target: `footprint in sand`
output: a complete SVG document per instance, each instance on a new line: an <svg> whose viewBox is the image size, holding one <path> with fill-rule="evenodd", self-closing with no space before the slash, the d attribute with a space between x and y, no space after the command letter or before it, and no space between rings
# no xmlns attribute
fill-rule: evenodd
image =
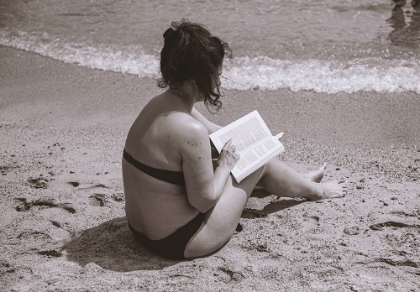
<svg viewBox="0 0 420 292"><path fill-rule="evenodd" d="M268 214L262 210L260 210L249 208L245 208L242 213L241 218L253 219L256 218L262 218L267 217Z"/></svg>
<svg viewBox="0 0 420 292"><path fill-rule="evenodd" d="M319 229L320 223L319 224L320 217L318 216L304 216L303 223L302 221L303 227L306 231L313 231ZM313 233L315 232L311 232Z"/></svg>
<svg viewBox="0 0 420 292"><path fill-rule="evenodd" d="M74 187L77 187L81 184L78 182L74 182L72 181L67 183L71 185Z"/></svg>
<svg viewBox="0 0 420 292"><path fill-rule="evenodd" d="M348 235L358 235L360 232L360 228L357 226L353 226L351 227L347 227L344 229L344 233Z"/></svg>
<svg viewBox="0 0 420 292"><path fill-rule="evenodd" d="M1 175L5 175L4 176L8 174L8 172L9 172L14 169L16 168L20 168L20 166L16 165L1 165L0 167L0 171Z"/></svg>
<svg viewBox="0 0 420 292"><path fill-rule="evenodd" d="M420 228L420 225L412 225L399 222L391 221L387 221L389 222L385 222L371 225L369 228L376 231L382 230L386 227L397 228L416 228L416 229Z"/></svg>
<svg viewBox="0 0 420 292"><path fill-rule="evenodd" d="M118 202L122 202L126 200L125 199L124 193L114 193L116 194L112 194L111 197L114 201Z"/></svg>
<svg viewBox="0 0 420 292"><path fill-rule="evenodd" d="M41 177L37 177L39 178L32 178L28 179L29 184L34 188L39 189L41 188L44 189L48 188L48 184L49 180L47 178Z"/></svg>
<svg viewBox="0 0 420 292"><path fill-rule="evenodd" d="M11 265L11 264L4 260L0 262L0 275L4 275L6 273L14 273L16 270L16 268Z"/></svg>
<svg viewBox="0 0 420 292"><path fill-rule="evenodd" d="M94 184L95 185L89 184L85 184L81 185L79 182L75 181L71 181L66 183L68 184L79 190L82 190L96 188L104 188L109 189L109 187L104 184L100 183Z"/></svg>
<svg viewBox="0 0 420 292"><path fill-rule="evenodd" d="M92 199L90 200L90 204L94 206L98 206L98 205L102 207L105 206L108 201L108 195L100 193L95 193L88 198ZM111 195L111 199L116 202L124 202L125 198L123 193L116 193Z"/></svg>
<svg viewBox="0 0 420 292"><path fill-rule="evenodd" d="M106 198L107 198L106 194L96 193L95 194L89 197L90 199L91 197L91 205L95 206L99 206L98 205L102 207L105 206L106 202L107 202Z"/></svg>
<svg viewBox="0 0 420 292"><path fill-rule="evenodd" d="M304 216L302 221L301 222L304 231L307 236L310 240L324 240L331 236L330 235L323 225L322 225L320 221L320 217L316 215L311 215L313 216Z"/></svg>
<svg viewBox="0 0 420 292"><path fill-rule="evenodd" d="M47 208L60 208L67 211L72 214L76 213L76 210L73 208L71 203L60 203L56 204L53 199L49 198L45 198L36 200L31 202L28 202L26 198L17 198L15 199L19 202L15 209L20 212L24 211L28 211L34 206L38 206L42 209Z"/></svg>
<svg viewBox="0 0 420 292"><path fill-rule="evenodd" d="M60 257L62 256L62 252L61 251L53 250L44 250L46 251L42 251L36 252L41 255L45 255L51 257Z"/></svg>
<svg viewBox="0 0 420 292"><path fill-rule="evenodd" d="M20 233L16 238L26 240L24 241L29 242L37 240L45 242L52 240L51 236L48 234L44 232L36 231L24 231Z"/></svg>

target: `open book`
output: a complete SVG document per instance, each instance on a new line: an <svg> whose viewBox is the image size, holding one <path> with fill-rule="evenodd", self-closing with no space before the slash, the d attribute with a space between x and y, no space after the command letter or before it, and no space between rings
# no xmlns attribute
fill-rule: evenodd
<svg viewBox="0 0 420 292"><path fill-rule="evenodd" d="M232 170L231 173L238 183L259 168L268 162L274 157L284 151L284 147L279 140L283 133L273 136L257 110L252 112L211 134L210 138L218 152L220 153L225 143L232 138L232 144L236 146L236 150L240 155L240 159Z"/></svg>

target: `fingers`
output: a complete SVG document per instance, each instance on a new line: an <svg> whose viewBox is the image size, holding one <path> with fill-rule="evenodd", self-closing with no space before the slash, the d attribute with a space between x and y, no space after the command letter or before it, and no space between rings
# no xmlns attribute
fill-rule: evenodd
<svg viewBox="0 0 420 292"><path fill-rule="evenodd" d="M223 152L223 150L227 151L229 150L231 152L235 152L236 150L236 146L231 144L233 143L233 140L232 139L229 139L225 144L222 149Z"/></svg>
<svg viewBox="0 0 420 292"><path fill-rule="evenodd" d="M222 149L222 151L225 150L229 149L231 146L233 140L231 139L229 139L224 145Z"/></svg>
<svg viewBox="0 0 420 292"><path fill-rule="evenodd" d="M230 139L224 144L220 156L221 162L222 164L226 163L232 168L233 168L235 164L236 164L240 157L240 156L236 151L236 146L232 144L234 140Z"/></svg>

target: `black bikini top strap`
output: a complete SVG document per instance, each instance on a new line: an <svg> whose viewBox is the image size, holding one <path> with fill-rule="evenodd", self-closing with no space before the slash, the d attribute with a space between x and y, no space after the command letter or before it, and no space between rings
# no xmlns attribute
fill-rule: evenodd
<svg viewBox="0 0 420 292"><path fill-rule="evenodd" d="M158 169L148 166L140 162L135 159L129 154L124 150L123 157L125 158L127 162L128 162L141 171L157 179L170 183L178 185L185 186L185 182L184 175L182 171L173 171Z"/></svg>

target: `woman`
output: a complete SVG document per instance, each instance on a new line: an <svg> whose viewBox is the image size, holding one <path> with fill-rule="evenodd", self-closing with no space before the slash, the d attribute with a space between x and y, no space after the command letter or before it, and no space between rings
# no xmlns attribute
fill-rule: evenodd
<svg viewBox="0 0 420 292"><path fill-rule="evenodd" d="M123 162L123 176L126 201L126 213L129 225L136 238L156 253L169 258L193 258L207 255L218 250L230 239L236 228L246 202L257 183L268 192L279 196L304 197L313 200L337 197L344 195L344 189L338 182L318 183L323 176L325 165L315 172L302 176L275 159L253 173L239 184L232 180L230 172L240 157L235 152L235 148L229 140L213 165L209 134L221 127L209 121L194 108L194 103L203 102L209 107L221 108L219 87L223 66L223 58L231 54L229 46L200 25L184 21L171 23L173 27L164 32L164 46L161 52L161 62L160 66L162 77L159 82L160 87L170 87L165 92L153 98L144 108L130 129L125 146Z"/></svg>

